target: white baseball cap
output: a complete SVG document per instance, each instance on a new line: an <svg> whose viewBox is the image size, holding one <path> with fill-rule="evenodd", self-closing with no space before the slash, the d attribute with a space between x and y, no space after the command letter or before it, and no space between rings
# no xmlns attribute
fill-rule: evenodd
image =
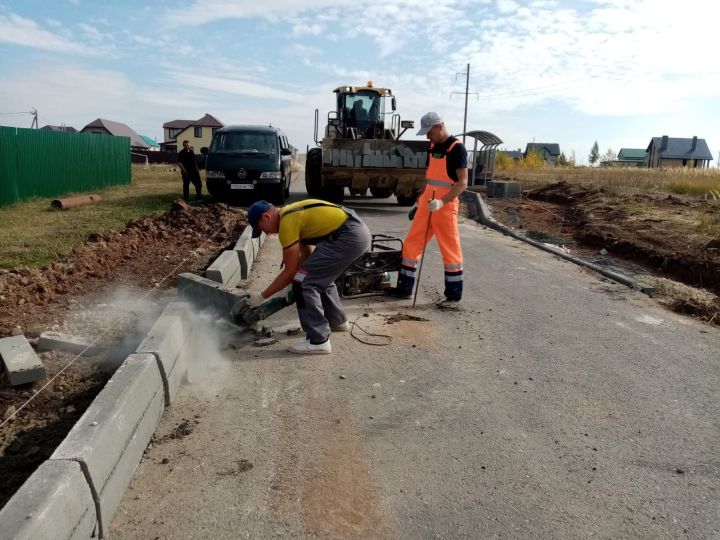
<svg viewBox="0 0 720 540"><path fill-rule="evenodd" d="M418 130L417 135L424 135L428 133L433 126L444 123L443 119L435 112L429 112L422 117L420 123L421 126L419 132Z"/></svg>

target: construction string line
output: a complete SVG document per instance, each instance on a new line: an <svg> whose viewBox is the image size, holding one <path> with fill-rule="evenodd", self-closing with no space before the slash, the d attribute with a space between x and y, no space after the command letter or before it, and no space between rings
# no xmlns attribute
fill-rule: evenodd
<svg viewBox="0 0 720 540"><path fill-rule="evenodd" d="M123 318L131 313L139 303L144 300L157 289L181 267L193 257L222 230L227 226L223 224L209 237L199 246L194 250L164 277L150 289L141 297L136 300L128 309L113 320L111 324L84 349L67 364L35 393L0 424L0 429L11 421L18 413L26 407L41 393L58 377L80 358L86 351L90 349L103 337L119 323Z"/></svg>

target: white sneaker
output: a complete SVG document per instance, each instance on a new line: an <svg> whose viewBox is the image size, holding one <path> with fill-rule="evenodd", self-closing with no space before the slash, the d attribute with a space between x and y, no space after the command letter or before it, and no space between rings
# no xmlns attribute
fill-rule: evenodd
<svg viewBox="0 0 720 540"><path fill-rule="evenodd" d="M460 309L461 300L452 300L447 298L437 303L437 307L441 309L456 310Z"/></svg>
<svg viewBox="0 0 720 540"><path fill-rule="evenodd" d="M330 354L332 350L330 342L328 340L321 344L313 344L308 340L304 340L288 348L289 352L297 354Z"/></svg>
<svg viewBox="0 0 720 540"><path fill-rule="evenodd" d="M331 331L334 332L348 332L350 329L350 325L348 321L344 321L344 322L339 324L335 326L331 326Z"/></svg>

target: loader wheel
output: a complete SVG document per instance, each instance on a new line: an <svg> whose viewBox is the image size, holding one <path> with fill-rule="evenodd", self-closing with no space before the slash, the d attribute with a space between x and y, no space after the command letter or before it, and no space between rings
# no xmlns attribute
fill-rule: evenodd
<svg viewBox="0 0 720 540"><path fill-rule="evenodd" d="M387 198L391 196L393 192L392 189L375 187L370 187L370 191L373 197L380 198Z"/></svg>
<svg viewBox="0 0 720 540"><path fill-rule="evenodd" d="M321 198L327 201L339 204L343 203L345 192L345 188L341 186L325 186L322 190L322 194Z"/></svg>
<svg viewBox="0 0 720 540"><path fill-rule="evenodd" d="M407 206L405 207L412 206L417 200L418 196L416 193L411 195L396 195L397 201L399 206Z"/></svg>
<svg viewBox="0 0 720 540"><path fill-rule="evenodd" d="M305 178L306 190L309 196L314 197L319 197L322 193L322 148L314 148L309 150L306 157Z"/></svg>

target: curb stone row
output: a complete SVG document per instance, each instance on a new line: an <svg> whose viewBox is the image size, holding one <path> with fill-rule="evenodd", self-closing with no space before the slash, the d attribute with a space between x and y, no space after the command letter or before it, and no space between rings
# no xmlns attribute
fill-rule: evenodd
<svg viewBox="0 0 720 540"><path fill-rule="evenodd" d="M221 282L192 274L181 274L178 278L178 295L184 301L170 302L134 353L126 358L53 454L28 479L0 511L0 540L41 540L103 538L166 407L171 405L177 392L187 375L189 346L194 338L193 309L191 303L201 308L211 308L225 315L243 295L232 287L247 276L264 240L264 235L257 239L251 239L251 229L247 226L233 250L227 251L224 259L229 260L232 255L231 271L237 261L237 270L214 274L223 278Z"/></svg>

